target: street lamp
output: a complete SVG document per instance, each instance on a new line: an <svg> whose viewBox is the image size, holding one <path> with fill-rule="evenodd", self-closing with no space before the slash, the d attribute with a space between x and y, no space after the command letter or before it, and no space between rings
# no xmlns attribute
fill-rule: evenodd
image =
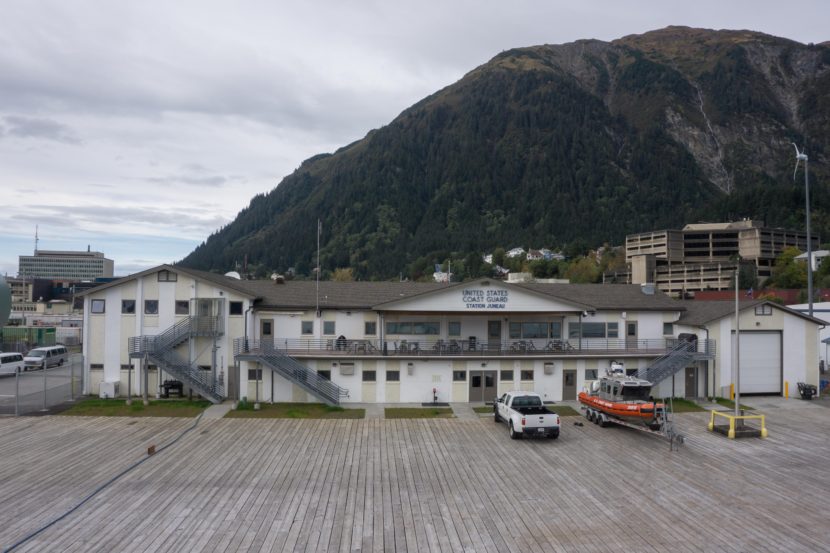
<svg viewBox="0 0 830 553"><path fill-rule="evenodd" d="M807 247L807 268L808 290L808 313L811 318L813 315L813 303L812 254L810 219L810 205L808 169L808 157L804 151L800 151L795 143L792 143L796 152L796 164L794 172L794 182L796 177L799 161L804 161L805 187L806 221Z"/></svg>

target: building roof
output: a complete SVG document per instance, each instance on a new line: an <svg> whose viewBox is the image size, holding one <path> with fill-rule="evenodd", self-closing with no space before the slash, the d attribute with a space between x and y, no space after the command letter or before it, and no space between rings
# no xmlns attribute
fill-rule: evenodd
<svg viewBox="0 0 830 553"><path fill-rule="evenodd" d="M580 309L591 310L670 311L684 311L684 305L658 291L652 295L644 294L639 285L617 284L506 283L498 281L502 285L518 288L537 295L567 302ZM317 283L313 281L288 280L278 284L271 280L240 280L213 273L169 265L161 265L99 286L78 295L82 296L97 292L163 270L178 272L229 289L256 300L256 309L314 309L317 304ZM321 309L372 309L397 300L411 298L454 287L467 287L470 282L452 284L428 282L346 282L320 281L319 286L319 305Z"/></svg>
<svg viewBox="0 0 830 553"><path fill-rule="evenodd" d="M702 326L720 319L735 315L735 305L734 300L729 301L723 300L684 300L679 302L686 308L678 322L692 326ZM823 321L770 301L762 299L752 299L739 301L739 309L743 311L761 304L767 304L793 315L821 325L826 325Z"/></svg>

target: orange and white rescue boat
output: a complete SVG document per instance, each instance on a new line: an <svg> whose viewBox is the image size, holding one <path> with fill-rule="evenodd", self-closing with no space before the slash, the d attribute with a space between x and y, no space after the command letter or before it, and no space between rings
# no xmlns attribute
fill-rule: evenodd
<svg viewBox="0 0 830 553"><path fill-rule="evenodd" d="M604 425L610 422L620 421L647 426L653 429L659 429L665 418L665 404L655 402L651 397L652 383L648 381L631 376L626 375L621 364L614 363L609 371L600 380L593 382L590 391L579 392L578 399L585 407L588 419L599 424Z"/></svg>

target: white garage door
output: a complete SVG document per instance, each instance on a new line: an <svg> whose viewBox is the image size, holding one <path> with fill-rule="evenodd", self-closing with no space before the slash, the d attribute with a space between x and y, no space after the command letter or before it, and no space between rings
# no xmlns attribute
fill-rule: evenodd
<svg viewBox="0 0 830 553"><path fill-rule="evenodd" d="M740 341L740 393L780 394L782 390L781 343L781 332L741 332Z"/></svg>

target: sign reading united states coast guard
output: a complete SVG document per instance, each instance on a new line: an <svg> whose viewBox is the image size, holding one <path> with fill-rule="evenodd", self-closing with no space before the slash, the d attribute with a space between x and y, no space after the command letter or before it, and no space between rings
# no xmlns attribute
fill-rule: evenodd
<svg viewBox="0 0 830 553"><path fill-rule="evenodd" d="M506 309L509 297L509 291L504 289L497 289L493 288L479 289L468 288L462 290L462 301L466 309Z"/></svg>

